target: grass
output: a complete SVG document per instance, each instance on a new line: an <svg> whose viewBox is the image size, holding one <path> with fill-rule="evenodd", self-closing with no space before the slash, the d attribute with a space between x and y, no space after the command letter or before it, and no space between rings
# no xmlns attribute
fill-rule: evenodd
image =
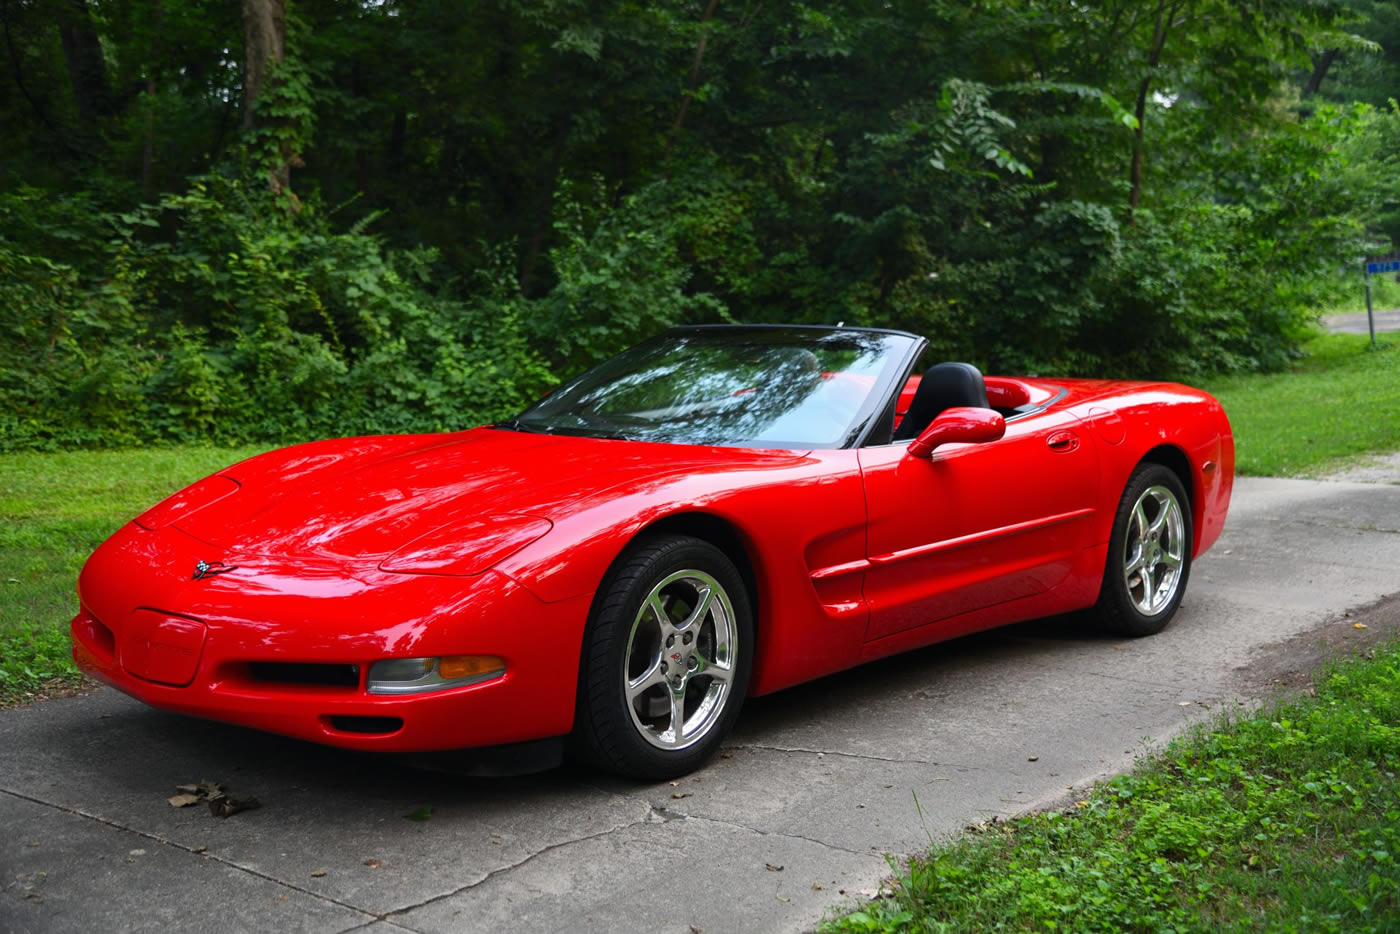
<svg viewBox="0 0 1400 934"><path fill-rule="evenodd" d="M1400 716L1400 645L1392 644L1365 660L1335 664L1321 680L1316 696L1277 706L1258 716L1197 731L1172 743L1161 756L1100 786L1068 813L1047 813L996 824L917 857L895 881L892 895L827 924L826 931L1074 931L1258 931L1375 932L1400 930Z"/></svg>
<svg viewBox="0 0 1400 934"><path fill-rule="evenodd" d="M1378 345L1372 349L1368 337L1359 335L1319 335L1303 347L1307 355L1285 373L1230 377L1206 385L1223 403L1236 435L1237 474L1273 476L1312 476L1327 473L1356 460L1359 455L1388 453L1400 449L1400 333L1378 334Z"/></svg>
<svg viewBox="0 0 1400 934"><path fill-rule="evenodd" d="M16 454L0 456L0 626L0 703L13 704L82 681L70 661L67 622L76 611L75 583L83 562L96 546L125 522L173 491L206 474L262 449L179 448L116 452L80 452L57 454Z"/></svg>

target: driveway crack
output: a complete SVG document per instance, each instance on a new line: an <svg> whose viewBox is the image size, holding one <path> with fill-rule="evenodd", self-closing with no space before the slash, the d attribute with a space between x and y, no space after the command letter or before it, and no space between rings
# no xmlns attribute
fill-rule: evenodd
<svg viewBox="0 0 1400 934"><path fill-rule="evenodd" d="M941 763L930 760L883 756L794 746L782 746L774 744L754 743L729 744L726 748L739 749L751 749L789 753L798 753L901 764L956 766L951 763Z"/></svg>
<svg viewBox="0 0 1400 934"><path fill-rule="evenodd" d="M320 902L349 910L365 917L367 923L384 919L387 915L381 915L246 866L208 851L197 851L192 847L164 837L158 834L133 827L116 820L78 808L65 806L8 788L0 788L0 793L63 813L74 815L117 830L126 832L161 845L183 851L193 856L212 861L250 876L307 896Z"/></svg>
<svg viewBox="0 0 1400 934"><path fill-rule="evenodd" d="M702 821L747 831L763 837L773 836L804 841L835 851L876 860L882 860L880 856L846 847L801 834L790 832L761 829L736 821L690 813L686 813L686 819Z"/></svg>
<svg viewBox="0 0 1400 934"><path fill-rule="evenodd" d="M516 869L542 856L560 848L597 839L644 824L653 819L653 810L648 806L647 812L644 816L595 832L553 843L529 853L513 863L495 868L486 873L476 880L458 887L450 891L433 896L415 904L388 912L383 916L383 920L389 920L446 899L450 899L480 886L496 876Z"/></svg>

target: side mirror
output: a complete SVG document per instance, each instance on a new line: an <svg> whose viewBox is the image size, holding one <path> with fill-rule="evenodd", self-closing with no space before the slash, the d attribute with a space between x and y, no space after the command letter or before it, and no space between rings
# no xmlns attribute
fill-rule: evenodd
<svg viewBox="0 0 1400 934"><path fill-rule="evenodd" d="M999 440L1005 434L1005 420L1001 414L989 408L969 407L954 407L944 411L908 445L908 453L913 456L928 459L937 446L948 443L985 443Z"/></svg>

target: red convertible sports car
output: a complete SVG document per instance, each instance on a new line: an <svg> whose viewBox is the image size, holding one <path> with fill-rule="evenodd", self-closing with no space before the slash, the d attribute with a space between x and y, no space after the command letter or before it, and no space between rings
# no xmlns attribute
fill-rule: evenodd
<svg viewBox="0 0 1400 934"><path fill-rule="evenodd" d="M771 692L873 659L1006 623L1075 610L1126 636L1153 634L1168 624L1185 591L1191 564L1220 535L1232 489L1233 437L1222 408L1208 394L1173 383L986 377L965 362L920 367L925 340L901 331L837 327L713 326L672 329L588 371L510 421L453 434L351 438L306 444L257 456L203 479L138 516L95 551L79 578L80 611L72 622L75 660L90 674L156 707L354 749L405 752L507 746L576 751L603 768L646 779L679 775L700 765L722 741L747 695Z"/></svg>

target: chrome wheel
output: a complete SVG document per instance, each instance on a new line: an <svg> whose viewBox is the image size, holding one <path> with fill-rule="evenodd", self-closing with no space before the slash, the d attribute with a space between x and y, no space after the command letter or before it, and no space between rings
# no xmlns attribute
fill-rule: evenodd
<svg viewBox="0 0 1400 934"><path fill-rule="evenodd" d="M1153 485L1144 490L1134 504L1129 517L1123 543L1122 576L1128 598L1138 612L1146 616L1156 615L1170 604L1177 595L1182 578L1182 570L1189 545L1185 539L1186 522L1177 496L1164 485Z"/></svg>
<svg viewBox="0 0 1400 934"><path fill-rule="evenodd" d="M623 689L631 719L640 736L653 746L665 750L684 750L705 738L722 719L733 686L738 638L735 610L728 594L715 577L698 569L681 569L665 576L651 588L633 619L624 654Z"/></svg>

